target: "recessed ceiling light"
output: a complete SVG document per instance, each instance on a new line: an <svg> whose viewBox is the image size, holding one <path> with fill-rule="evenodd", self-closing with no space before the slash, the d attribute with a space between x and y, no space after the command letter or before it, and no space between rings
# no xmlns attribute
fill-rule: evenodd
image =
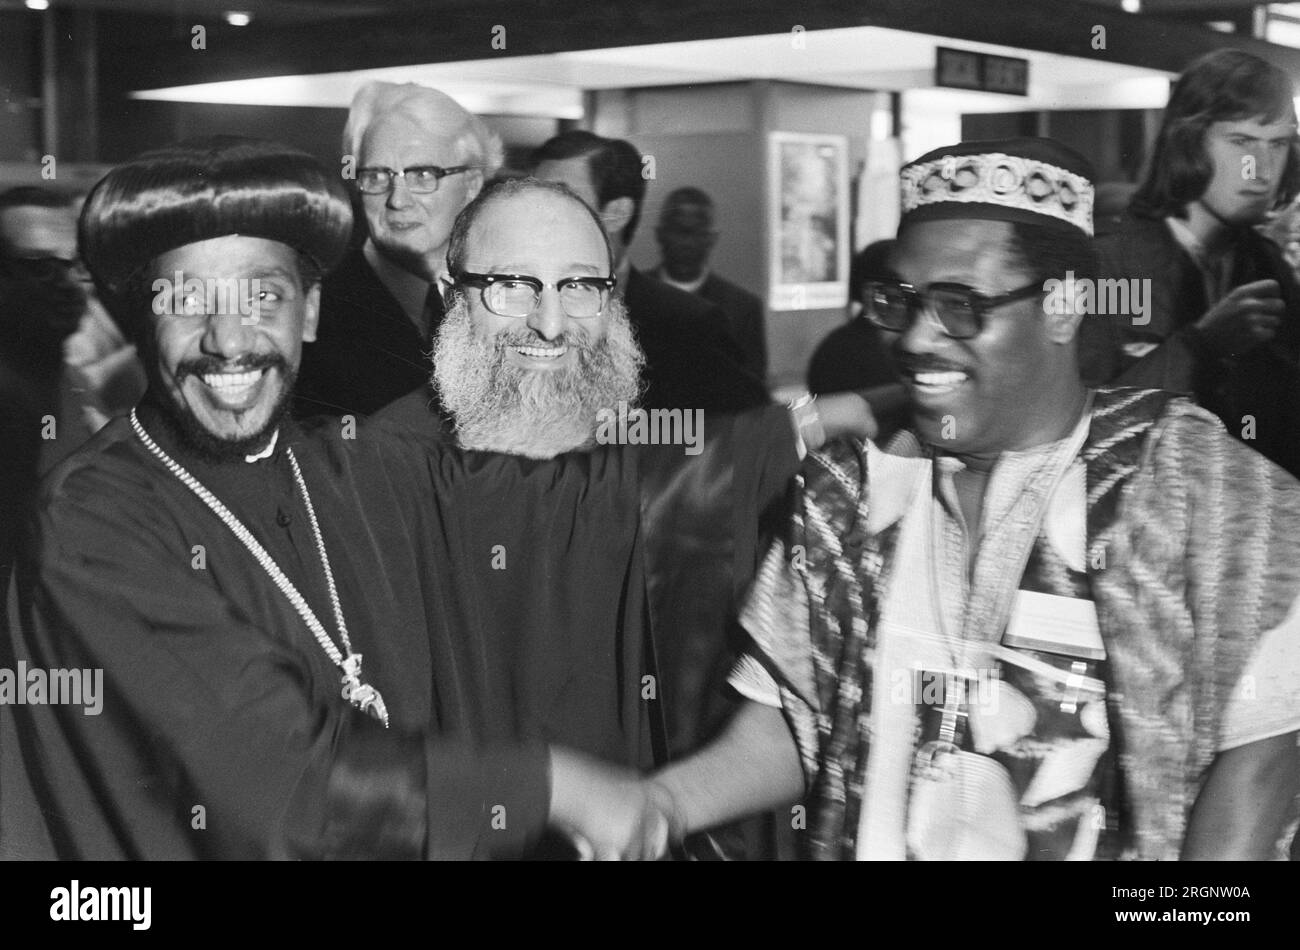
<svg viewBox="0 0 1300 950"><path fill-rule="evenodd" d="M250 13L242 11L229 11L224 14L224 19L229 25L239 27L247 26L251 23L252 17Z"/></svg>
<svg viewBox="0 0 1300 950"><path fill-rule="evenodd" d="M1122 0L1121 5L1123 10L1131 14L1139 13L1141 9L1141 0Z"/></svg>
<svg viewBox="0 0 1300 950"><path fill-rule="evenodd" d="M25 0L25 6L29 9L35 11L43 11L48 9L50 5L49 0Z"/></svg>

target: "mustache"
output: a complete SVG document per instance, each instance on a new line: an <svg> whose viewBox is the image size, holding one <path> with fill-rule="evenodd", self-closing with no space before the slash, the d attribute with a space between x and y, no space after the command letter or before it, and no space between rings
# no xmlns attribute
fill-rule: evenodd
<svg viewBox="0 0 1300 950"><path fill-rule="evenodd" d="M242 372L273 368L279 369L282 375L288 376L289 368L287 360L279 353L250 354L232 361L213 356L206 356L183 361L177 365L174 376L178 382L191 375L198 376L227 371Z"/></svg>
<svg viewBox="0 0 1300 950"><path fill-rule="evenodd" d="M898 372L904 374L912 374L920 372L967 372L967 368L962 365L930 355L899 353L895 351L895 361Z"/></svg>
<svg viewBox="0 0 1300 950"><path fill-rule="evenodd" d="M561 346L569 346L588 354L594 352L596 346L587 333L580 331L564 331L549 341L530 328L523 328L516 330L504 331L495 335L493 341L497 353L507 348L518 346L531 346L543 348L557 348Z"/></svg>

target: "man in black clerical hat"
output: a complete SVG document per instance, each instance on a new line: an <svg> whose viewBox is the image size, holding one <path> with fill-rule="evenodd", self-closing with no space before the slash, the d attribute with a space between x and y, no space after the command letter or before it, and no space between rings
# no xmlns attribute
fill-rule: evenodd
<svg viewBox="0 0 1300 950"><path fill-rule="evenodd" d="M470 459L456 451L404 453L402 439L345 431L305 434L286 416L302 346L317 330L320 279L344 254L352 216L339 180L308 155L274 143L217 137L150 152L112 171L90 194L80 222L80 249L105 302L139 345L150 380L144 399L56 469L43 486L32 544L18 563L8 603L8 634L0 643L0 856L10 858L498 857L527 853L549 823L574 833L595 791L608 803L632 786L549 744L564 741L596 753L623 740L617 716L600 717L580 734L532 722L502 652L478 640L483 573L451 555L422 560L432 537L453 553L482 549L485 572L492 542L523 558L530 524L519 512L543 507L535 492L566 490L568 474L532 480L513 456ZM463 513L488 506L472 489L488 492L502 519L489 539ZM588 829L583 840L600 855L599 829ZM631 656L641 660L635 627L628 631Z"/></svg>

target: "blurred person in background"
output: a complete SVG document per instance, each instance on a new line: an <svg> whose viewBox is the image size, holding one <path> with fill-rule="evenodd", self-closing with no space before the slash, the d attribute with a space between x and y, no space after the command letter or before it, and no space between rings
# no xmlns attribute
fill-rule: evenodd
<svg viewBox="0 0 1300 950"><path fill-rule="evenodd" d="M1286 72L1251 54L1227 48L1196 60L1175 83L1146 177L1135 194L1122 226L1098 242L1102 277L1150 283L1146 312L1097 316L1109 332L1096 341L1110 351L1114 384L1159 388L1189 394L1223 421L1228 431L1295 475L1300 475L1300 287L1280 248L1256 230L1273 210L1286 206L1300 190L1300 150L1297 146L1293 86Z"/></svg>
<svg viewBox="0 0 1300 950"><path fill-rule="evenodd" d="M871 405L880 429L878 438L882 443L906 424L906 406L902 387L892 355L878 328L867 319L865 289L868 281L888 276L888 257L895 242L892 238L873 242L853 257L850 270L851 299L849 321L826 336L814 351L807 371L807 387L810 392L817 395L850 391L858 391Z"/></svg>
<svg viewBox="0 0 1300 950"><path fill-rule="evenodd" d="M715 221L715 206L709 195L695 186L674 189L665 199L655 234L661 253L661 263L654 275L662 282L715 303L728 318L731 331L742 352L742 365L759 380L765 380L767 371L767 352L762 301L755 295L718 275L709 266L710 256L719 236Z"/></svg>
<svg viewBox="0 0 1300 950"><path fill-rule="evenodd" d="M67 196L43 187L19 186L0 193L0 428L6 448L0 464L0 576L7 570L23 513L39 476L82 444L113 416L130 409L144 389L144 373L135 351L100 304L77 253L75 208Z"/></svg>
<svg viewBox="0 0 1300 950"><path fill-rule="evenodd" d="M425 382L430 340L444 314L436 281L446 273L446 247L454 219L502 163L502 144L483 122L440 91L419 85L371 82L355 95L343 134L343 157L350 158L368 232L363 246L352 249L323 285L318 340L305 346L295 401L294 416L369 414Z"/></svg>

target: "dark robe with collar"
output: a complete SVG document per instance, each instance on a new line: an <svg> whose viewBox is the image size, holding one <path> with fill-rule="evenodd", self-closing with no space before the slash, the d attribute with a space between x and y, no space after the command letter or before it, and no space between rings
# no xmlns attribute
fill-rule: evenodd
<svg viewBox="0 0 1300 950"><path fill-rule="evenodd" d="M593 577L611 561L634 562L638 536L621 522L622 485L583 464L543 463L429 447L379 430L326 427L308 434L285 425L274 453L265 461L208 465L185 450L160 412L144 406L141 420L156 441L226 503L291 578L337 641L318 552L285 456L292 444L311 494L354 649L363 655L363 679L381 690L393 721L388 731L341 700L340 674L285 597L227 526L147 451L124 419L116 420L46 480L33 547L19 564L10 598L7 635L0 639L0 667L103 669L102 710L91 716L80 706L0 705L0 856L85 858L482 857L529 855L540 839L548 804L546 741L556 741L627 765L648 764L647 711L639 699L645 604L640 585L565 587L557 577Z"/></svg>
<svg viewBox="0 0 1300 950"><path fill-rule="evenodd" d="M1278 333L1272 341L1242 353L1210 352L1189 329L1209 308L1201 270L1173 236L1164 220L1129 215L1118 230L1097 241L1102 279L1150 279L1149 322L1139 323L1129 314L1086 317L1080 355L1085 366L1107 365L1111 371L1104 377L1115 385L1162 389L1192 395L1198 403L1220 417L1228 431L1294 475L1300 476L1300 286L1277 245L1250 228L1237 229L1231 249L1232 286L1268 279L1278 280L1286 307Z"/></svg>
<svg viewBox="0 0 1300 950"><path fill-rule="evenodd" d="M365 258L362 248L356 248L322 281L320 317L316 341L304 344L302 362L295 387L293 416L301 420L317 415L368 415L427 381L431 370L429 358L432 337L443 317L443 303L436 290L427 295L424 316L429 328L426 332L417 327Z"/></svg>
<svg viewBox="0 0 1300 950"><path fill-rule="evenodd" d="M558 464L566 474L585 473L585 484L573 491L549 491L541 508L530 512L536 531L565 538L569 547L580 537L602 555L587 558L580 571L554 560L538 565L539 554L527 552L527 570L538 571L551 586L529 611L510 620L518 630L559 638L549 649L585 669L606 649L608 630L584 628L566 620L588 597L611 602L644 588L659 666L654 689L640 695L661 697L670 754L675 756L696 748L725 721L730 708L722 689L725 677L742 635L734 620L739 599L752 577L770 531L787 517L785 490L799 463L789 413L784 406L768 406L737 414L705 414L700 454L687 455L682 445L598 445L592 450L567 453L547 462L519 460L525 470L551 471ZM435 460L455 438L451 421L439 413L427 388L409 394L373 417L374 426L424 442ZM483 531L484 520L501 521L502 514L487 507L455 513ZM555 709L572 708L565 716L588 715L590 710L571 689ZM485 591L483 603L499 613L502 592ZM487 555L479 553L477 561L461 558L476 571ZM554 662L539 656L538 677ZM474 621L465 629L482 630L490 626Z"/></svg>

